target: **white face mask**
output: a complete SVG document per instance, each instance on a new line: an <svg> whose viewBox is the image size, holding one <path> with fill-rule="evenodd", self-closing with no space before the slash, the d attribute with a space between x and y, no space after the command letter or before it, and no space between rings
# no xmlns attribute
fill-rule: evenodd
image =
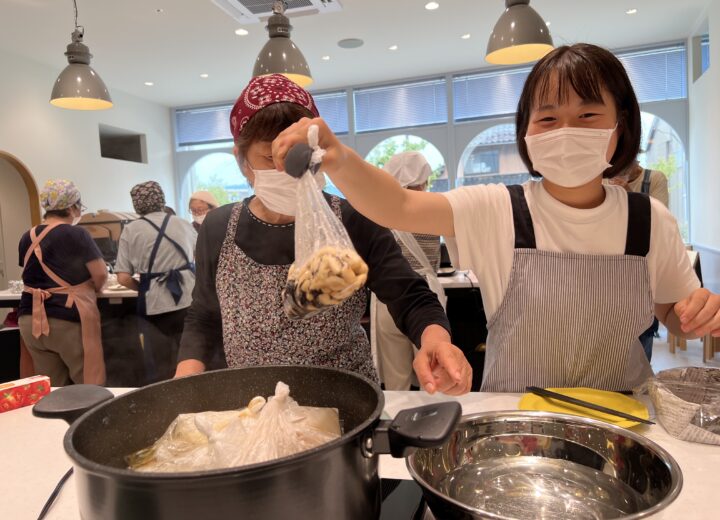
<svg viewBox="0 0 720 520"><path fill-rule="evenodd" d="M72 223L73 226L77 225L80 221L82 217L83 216L77 216L79 217L74 217Z"/></svg>
<svg viewBox="0 0 720 520"><path fill-rule="evenodd" d="M559 186L570 188L582 186L602 174L604 170L611 166L606 159L609 142L616 127L611 129L598 129L566 127L540 134L525 137L529 156L535 170L540 173L549 181Z"/></svg>
<svg viewBox="0 0 720 520"><path fill-rule="evenodd" d="M268 209L277 213L288 216L295 216L296 212L298 180L284 172L280 172L276 169L260 170L252 169L255 176L253 186L255 194ZM325 185L325 174L321 174L315 177L317 184L321 190Z"/></svg>
<svg viewBox="0 0 720 520"><path fill-rule="evenodd" d="M202 214L204 215L198 215L200 216L193 215L192 220L199 225L202 225L203 221L205 220L206 214Z"/></svg>

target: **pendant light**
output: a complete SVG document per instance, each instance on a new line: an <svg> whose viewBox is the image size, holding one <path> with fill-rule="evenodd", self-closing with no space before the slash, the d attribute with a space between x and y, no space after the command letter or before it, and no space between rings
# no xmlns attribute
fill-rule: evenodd
<svg viewBox="0 0 720 520"><path fill-rule="evenodd" d="M59 75L54 85L51 96L50 103L58 107L76 110L101 110L111 108L113 104L106 86L101 78L89 65L92 57L87 46L83 43L84 27L78 26L77 21L78 16L76 0L73 0L75 19L75 29L72 34L72 42L68 45L65 54L69 64Z"/></svg>
<svg viewBox="0 0 720 520"><path fill-rule="evenodd" d="M506 9L497 22L489 39L487 47L486 60L490 63L495 64L512 65L532 62L540 59L554 48L553 43L548 27L542 18L533 8L529 6L530 0L505 0Z"/></svg>
<svg viewBox="0 0 720 520"><path fill-rule="evenodd" d="M308 87L313 81L309 67L302 53L290 39L290 34L292 27L289 20L284 14L287 4L281 0L276 0L273 5L273 14L269 17L266 28L269 33L269 39L258 55L253 71L253 77L277 73L281 74L302 87Z"/></svg>

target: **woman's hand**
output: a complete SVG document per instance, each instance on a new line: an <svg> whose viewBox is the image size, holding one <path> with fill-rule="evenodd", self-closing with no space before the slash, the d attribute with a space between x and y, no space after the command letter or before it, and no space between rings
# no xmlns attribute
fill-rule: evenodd
<svg viewBox="0 0 720 520"><path fill-rule="evenodd" d="M277 136L272 144L272 154L276 169L280 171L285 171L285 158L290 149L297 143L308 143L308 130L311 125L318 126L319 147L327 151L322 159L323 169L331 174L342 167L347 157L347 149L337 138L322 118L303 118L286 129Z"/></svg>
<svg viewBox="0 0 720 520"><path fill-rule="evenodd" d="M470 391L472 380L472 369L463 352L457 347L452 345L449 333L442 327L438 325L431 325L426 328L421 339L421 347L414 360L413 367L418 378L419 383L430 395L438 391L450 395L461 395Z"/></svg>
<svg viewBox="0 0 720 520"><path fill-rule="evenodd" d="M720 295L714 294L704 288L699 288L694 291L686 298L676 303L674 307L675 314L679 317L681 330L687 334L692 334L696 337L702 337L708 334L711 334L716 337L720 337Z"/></svg>
<svg viewBox="0 0 720 520"><path fill-rule="evenodd" d="M187 359L182 361L178 364L174 378L182 377L196 374L201 373L205 371L205 367L204 363L198 360L194 359Z"/></svg>

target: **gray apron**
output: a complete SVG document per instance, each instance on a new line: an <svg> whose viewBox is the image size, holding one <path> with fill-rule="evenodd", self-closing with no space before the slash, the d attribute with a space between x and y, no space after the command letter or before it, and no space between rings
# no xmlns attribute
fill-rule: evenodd
<svg viewBox="0 0 720 520"><path fill-rule="evenodd" d="M648 196L628 192L628 223L625 251L623 255L596 255L543 251L536 248L533 224L522 186L509 186L515 232L515 243L512 269L507 289L501 305L488 323L488 335L482 391L499 392L523 392L528 385L543 387L587 387L617 391L630 389L653 373L638 338L653 321L654 309L646 257L650 243L650 202Z"/></svg>
<svg viewBox="0 0 720 520"><path fill-rule="evenodd" d="M289 265L266 265L253 261L235 242L236 230L243 206L242 201L233 208L225 239L221 249L216 276L216 288L221 310L225 356L229 367L294 364L327 366L355 371L373 380L378 380L372 359L368 339L360 323L366 308L367 297L365 291L361 290L337 307L304 320L289 320L284 313L281 293L286 283ZM336 214L340 219L340 200L334 196L330 202Z"/></svg>

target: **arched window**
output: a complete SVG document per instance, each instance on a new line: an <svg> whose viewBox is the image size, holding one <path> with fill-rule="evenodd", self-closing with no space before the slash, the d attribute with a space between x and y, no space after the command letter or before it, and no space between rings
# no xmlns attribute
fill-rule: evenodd
<svg viewBox="0 0 720 520"><path fill-rule="evenodd" d="M428 190L434 192L441 192L448 191L449 187L448 175L444 159L440 151L430 141L414 135L404 134L400 134L386 139L377 144L365 157L366 161L380 168L394 155L406 151L417 151L423 154L431 167L433 173L430 178Z"/></svg>
<svg viewBox="0 0 720 520"><path fill-rule="evenodd" d="M685 149L681 139L671 125L660 117L648 112L641 112L642 132L640 150L638 160L642 167L663 172L668 180L669 202L669 208L677 220L682 235L685 241L689 240L687 191L687 166Z"/></svg>
<svg viewBox="0 0 720 520"><path fill-rule="evenodd" d="M183 183L181 204L183 205L182 211L185 215L187 211L187 202L192 193L199 190L206 190L212 193L221 205L242 200L251 195L253 191L246 179L240 171L234 156L230 153L220 152L205 155L194 163L188 171Z"/></svg>
<svg viewBox="0 0 720 520"><path fill-rule="evenodd" d="M456 187L482 184L501 183L510 185L522 183L531 178L517 150L515 135L515 125L511 123L505 123L490 127L479 134L469 143L462 154L458 168Z"/></svg>

